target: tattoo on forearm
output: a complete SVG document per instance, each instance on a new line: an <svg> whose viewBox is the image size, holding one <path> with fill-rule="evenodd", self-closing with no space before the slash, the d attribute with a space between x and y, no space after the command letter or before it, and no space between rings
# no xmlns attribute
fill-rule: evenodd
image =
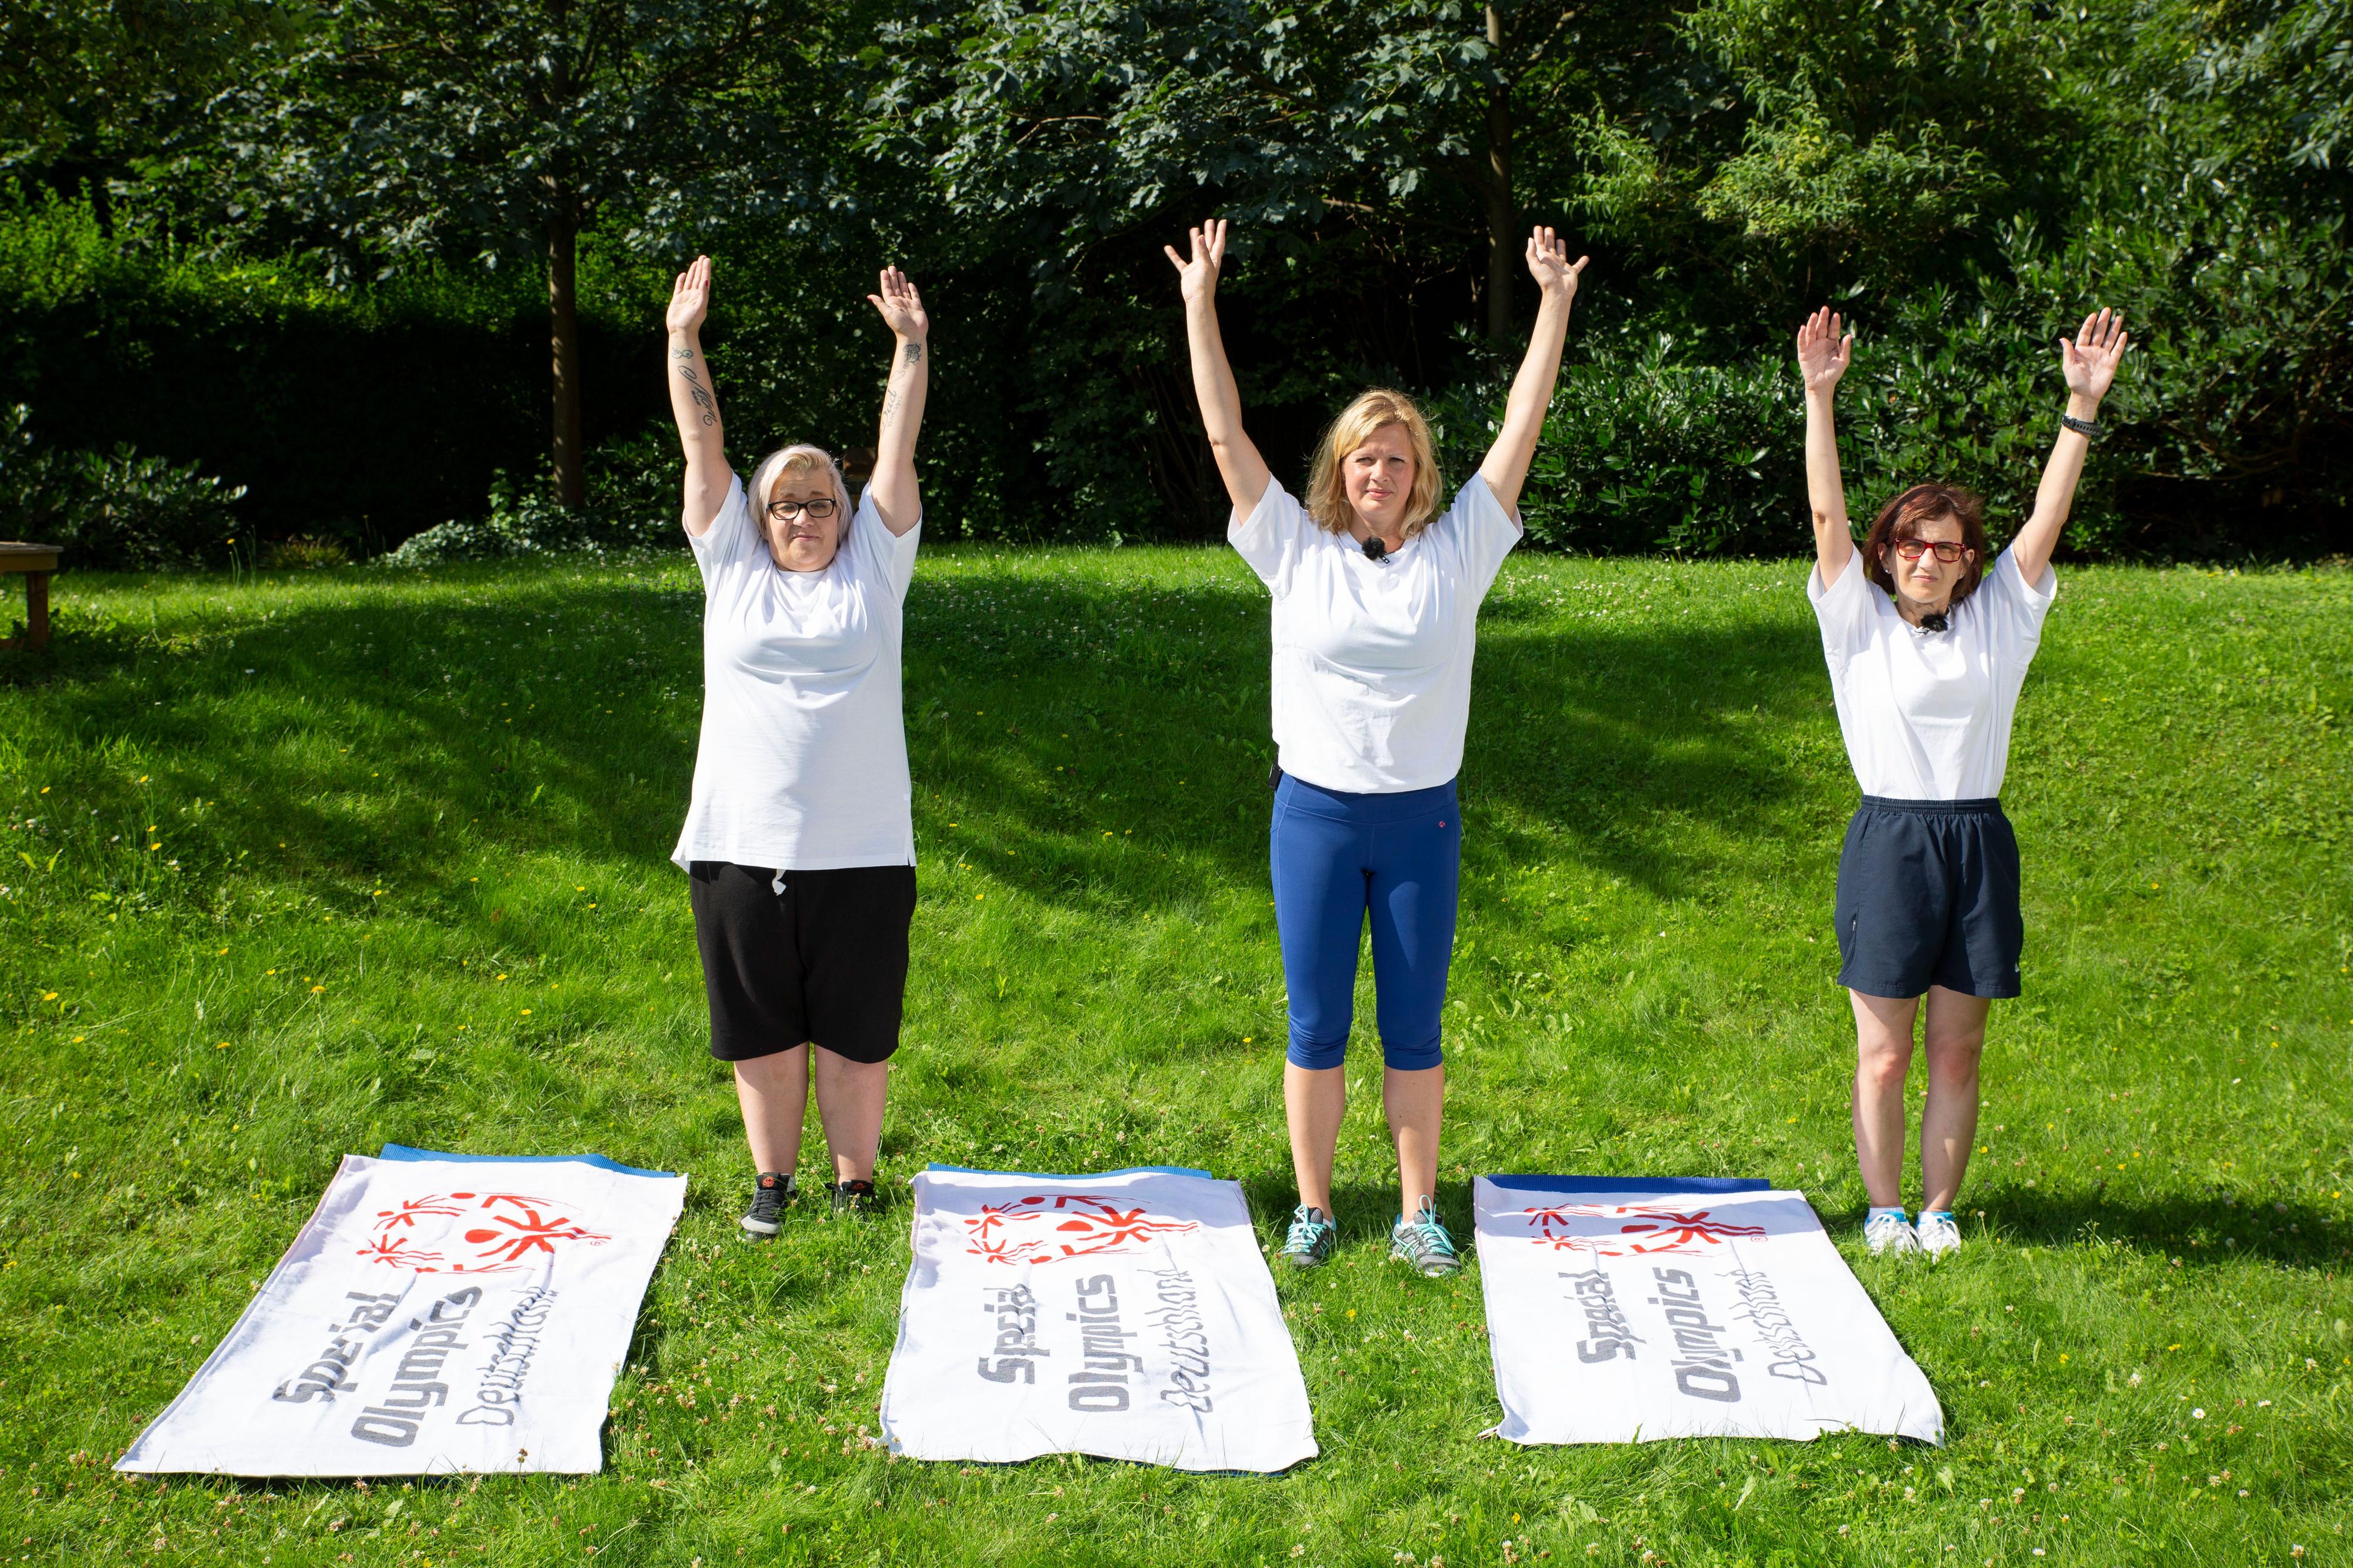
<svg viewBox="0 0 2353 1568"><path fill-rule="evenodd" d="M887 429L892 422L902 402L902 389L893 385L888 393L882 411L881 422L883 427Z"/></svg>
<svg viewBox="0 0 2353 1568"><path fill-rule="evenodd" d="M678 360L691 360L694 357L695 352L691 347L682 347L670 349L671 357Z"/></svg>
<svg viewBox="0 0 2353 1568"><path fill-rule="evenodd" d="M918 342L910 342L904 345L902 357L904 363L911 366L920 363L923 360L924 352L923 345Z"/></svg>
<svg viewBox="0 0 2353 1568"><path fill-rule="evenodd" d="M695 371L690 366L681 365L679 371L681 377L688 384L691 398L700 411L701 424L707 427L717 424L715 402L710 392L701 382Z"/></svg>

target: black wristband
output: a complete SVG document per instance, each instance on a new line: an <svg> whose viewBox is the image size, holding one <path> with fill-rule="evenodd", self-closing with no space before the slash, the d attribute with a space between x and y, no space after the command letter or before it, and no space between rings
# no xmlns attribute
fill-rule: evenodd
<svg viewBox="0 0 2353 1568"><path fill-rule="evenodd" d="M2091 438L2100 438L2104 434L2103 426L2095 421L2080 419L2070 414L2063 413L2062 419L2063 426Z"/></svg>

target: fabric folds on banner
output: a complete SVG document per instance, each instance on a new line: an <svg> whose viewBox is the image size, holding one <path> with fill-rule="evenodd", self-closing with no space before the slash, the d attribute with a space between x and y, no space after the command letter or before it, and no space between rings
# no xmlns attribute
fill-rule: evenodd
<svg viewBox="0 0 2353 1568"><path fill-rule="evenodd" d="M592 1473L601 1468L601 1427L649 1278L681 1211L686 1177L620 1166L599 1157L511 1159L439 1154L388 1145L381 1158L346 1155L317 1208L253 1301L180 1394L124 1453L118 1470L268 1477L340 1477L495 1471Z"/></svg>
<svg viewBox="0 0 2353 1568"><path fill-rule="evenodd" d="M893 1452L928 1461L1016 1462L1064 1451L1202 1471L1276 1472L1318 1454L1303 1376L1240 1185L1194 1170L1136 1169L1075 1176L984 1173L935 1167L915 1177L913 1258L880 1415Z"/></svg>
<svg viewBox="0 0 2353 1568"><path fill-rule="evenodd" d="M1803 1194L1747 1181L1499 1176L1474 1184L1475 1227L1498 1393L1506 1416L1495 1432L1520 1444L1606 1443L1704 1436L1807 1439L1846 1430L1942 1442L1942 1410L1925 1375L1905 1352L1839 1254Z"/></svg>

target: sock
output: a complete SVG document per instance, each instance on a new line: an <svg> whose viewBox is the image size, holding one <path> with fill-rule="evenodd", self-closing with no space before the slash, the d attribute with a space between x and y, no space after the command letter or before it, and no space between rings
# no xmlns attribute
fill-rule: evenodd
<svg viewBox="0 0 2353 1568"><path fill-rule="evenodd" d="M1868 1211L1866 1223L1883 1216L1892 1216L1900 1221L1908 1220L1907 1211L1903 1206L1893 1206L1887 1207L1873 1206Z"/></svg>

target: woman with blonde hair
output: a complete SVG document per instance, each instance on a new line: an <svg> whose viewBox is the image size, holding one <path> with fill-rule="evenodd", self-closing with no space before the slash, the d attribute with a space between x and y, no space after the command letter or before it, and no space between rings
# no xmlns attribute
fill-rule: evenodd
<svg viewBox="0 0 2353 1568"><path fill-rule="evenodd" d="M797 444L767 456L746 486L728 467L713 387L698 337L711 296L712 263L702 257L676 279L667 318L671 402L685 457L683 523L706 589L704 707L690 808L672 859L687 871L712 1023L712 1055L731 1064L757 1178L743 1229L773 1236L793 1193L811 1078L835 1177L828 1184L833 1214L860 1214L871 1206L889 1059L898 1047L915 889L911 786L902 707L902 607L916 555L922 511L913 456L927 389L928 317L913 285L892 267L871 301L895 335L871 479L854 511L838 464L820 447Z"/></svg>
<svg viewBox="0 0 2353 1568"><path fill-rule="evenodd" d="M1269 849L1290 1012L1284 1097L1300 1200L1282 1255L1302 1268L1323 1264L1337 1246L1329 1194L1345 1097L1345 1068L1359 940L1369 914L1387 1111L1399 1165L1401 1211L1390 1232L1391 1255L1429 1277L1453 1273L1461 1260L1434 1205L1443 1087L1440 1017L1455 926L1461 828L1455 783L1464 746L1477 612L1505 556L1523 533L1515 508L1557 377L1570 309L1586 258L1571 262L1551 229L1535 229L1525 254L1543 302L1496 440L1480 468L1441 510L1442 482L1427 420L1403 393L1368 390L1338 416L1315 453L1303 505L1281 486L1243 429L1238 390L1222 345L1213 299L1229 234L1223 220L1191 230L1189 258L1166 247L1182 279L1194 382L1208 437L1232 503L1228 539L1272 592L1272 726L1280 757Z"/></svg>

